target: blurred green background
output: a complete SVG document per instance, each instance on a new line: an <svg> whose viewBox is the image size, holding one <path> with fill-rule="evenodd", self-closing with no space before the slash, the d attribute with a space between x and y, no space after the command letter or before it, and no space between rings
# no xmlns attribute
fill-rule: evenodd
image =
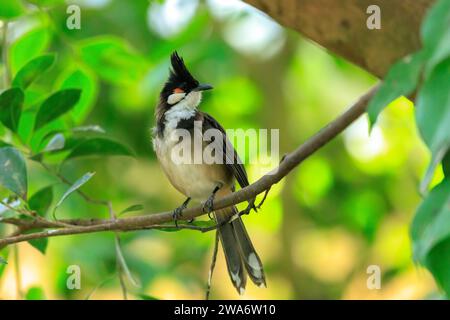
<svg viewBox="0 0 450 320"><path fill-rule="evenodd" d="M72 113L55 124L55 128L77 124L102 126L108 136L124 143L136 152L136 158L122 157L78 159L62 166L62 172L73 181L88 171L97 171L96 176L82 189L96 199L111 199L117 212L133 204L144 204L144 211L124 215L139 214L171 210L185 200L169 183L160 169L151 146L151 129L154 125L153 115L159 92L168 75L170 52L178 50L197 79L214 85L215 89L205 94L200 108L213 115L227 128L280 129L280 154L289 152L342 112L377 81L374 77L296 34L283 28L255 9L238 1L201 1L91 0L69 1L81 6L81 30L66 29L67 6L56 0L46 0L49 6L27 7L28 13L10 24L10 61L13 74L29 60L45 52L58 53L57 64L27 91L24 115L32 112L40 97L60 88L77 87L83 89L82 98ZM245 299L397 299L422 299L434 294L436 286L427 271L413 264L408 228L415 210L421 199L417 187L429 160L429 154L418 137L414 123L412 104L405 99L397 99L383 114L369 137L367 119L360 118L342 135L307 160L274 188L260 212L243 217L265 266L268 289L259 289L248 283ZM94 234L51 238L45 256L27 243L18 245L22 287L24 294L31 288L40 288L48 299L106 299L122 297L118 279L114 276L116 264L113 233ZM144 294L160 299L178 298L201 299L204 294L214 239L214 233L143 231L121 234L124 254L132 273L141 282L139 288L127 283L132 299ZM108 218L105 208L85 203L79 195L73 194L60 209L57 216L68 218ZM223 255L220 251L212 288L212 299L239 298L228 279ZM12 258L0 280L0 298L17 298L15 267ZM29 164L30 193L57 181L31 160ZM68 265L79 265L82 273L82 290L69 290L66 286ZM381 290L369 290L366 285L368 265L379 265L382 272ZM248 166L250 181L256 181L264 172L257 166ZM27 139L27 121L21 121L20 133ZM57 194L61 195L67 188L56 183ZM8 232L7 226L0 226L1 234ZM2 127L0 134L7 134Z"/></svg>

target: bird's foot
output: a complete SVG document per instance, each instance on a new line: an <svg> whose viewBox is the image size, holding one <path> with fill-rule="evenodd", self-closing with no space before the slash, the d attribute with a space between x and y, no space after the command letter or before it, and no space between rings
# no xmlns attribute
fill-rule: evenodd
<svg viewBox="0 0 450 320"><path fill-rule="evenodd" d="M190 198L187 198L183 204L177 208L173 210L172 217L174 221L176 227L178 227L178 221L182 216L183 210L186 209L187 206L190 200ZM193 222L193 219L192 220Z"/></svg>
<svg viewBox="0 0 450 320"><path fill-rule="evenodd" d="M222 186L222 185L220 182L215 188L212 193L209 197L205 202L202 209L204 213L208 213L208 215L211 219L210 213L213 211L215 194L219 191Z"/></svg>
<svg viewBox="0 0 450 320"><path fill-rule="evenodd" d="M252 211L250 210L255 209L256 212L256 209L253 203L252 203L250 204L246 207L246 208L239 212L239 215L247 215Z"/></svg>
<svg viewBox="0 0 450 320"><path fill-rule="evenodd" d="M205 202L202 209L204 213L208 213L208 216L210 216L210 214L213 210L215 194L214 192Z"/></svg>

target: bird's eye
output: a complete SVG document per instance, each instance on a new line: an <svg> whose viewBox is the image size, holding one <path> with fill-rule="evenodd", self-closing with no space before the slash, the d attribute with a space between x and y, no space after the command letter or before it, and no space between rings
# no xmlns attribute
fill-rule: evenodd
<svg viewBox="0 0 450 320"><path fill-rule="evenodd" d="M173 92L176 93L184 93L184 90L178 87L174 89Z"/></svg>

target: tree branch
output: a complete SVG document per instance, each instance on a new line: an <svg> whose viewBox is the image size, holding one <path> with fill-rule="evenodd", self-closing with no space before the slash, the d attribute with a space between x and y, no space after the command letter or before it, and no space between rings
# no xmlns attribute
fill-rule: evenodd
<svg viewBox="0 0 450 320"><path fill-rule="evenodd" d="M379 84L367 92L345 112L292 152L284 157L279 166L252 184L228 196L218 199L214 203L214 210L225 208L253 198L265 191L285 177L290 171L315 152L334 138L365 112L367 104L378 88ZM69 235L108 231L128 231L150 229L175 228L175 226L163 225L173 221L172 212L171 211L118 219L91 219L63 220L64 227L59 223L43 219L29 221L21 219L5 219L0 222L14 224L25 230L40 228L54 228L46 231L11 236L0 240L0 248L6 245L40 238ZM183 219L187 221L205 214L201 205L183 210ZM213 230L217 227L203 228L192 225L179 225L179 229L187 229L203 231Z"/></svg>
<svg viewBox="0 0 450 320"><path fill-rule="evenodd" d="M358 65L369 72L381 78L385 75L390 66L398 59L420 48L420 25L426 11L436 0L429 0L311 0L243 0L267 14L282 25L293 29L329 50ZM372 5L377 5L380 9L381 29L369 29L366 23L369 16L366 9Z"/></svg>

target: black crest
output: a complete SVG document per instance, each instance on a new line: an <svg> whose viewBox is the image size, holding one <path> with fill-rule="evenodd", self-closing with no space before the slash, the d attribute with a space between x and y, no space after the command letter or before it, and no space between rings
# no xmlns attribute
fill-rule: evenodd
<svg viewBox="0 0 450 320"><path fill-rule="evenodd" d="M186 91L188 91L198 86L199 82L194 78L188 70L183 60L176 51L171 54L171 65L172 67L170 71L170 76L163 89L163 93L170 94L176 88L180 88Z"/></svg>

